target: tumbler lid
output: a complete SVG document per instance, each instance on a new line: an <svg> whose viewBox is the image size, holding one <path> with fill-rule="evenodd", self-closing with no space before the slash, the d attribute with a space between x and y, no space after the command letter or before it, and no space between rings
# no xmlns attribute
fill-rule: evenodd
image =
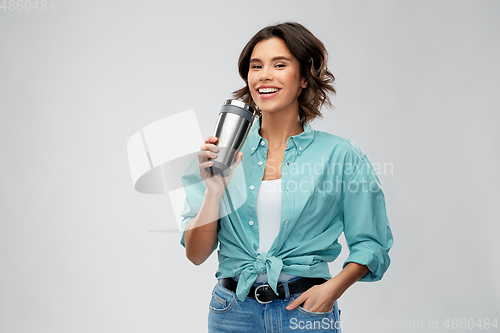
<svg viewBox="0 0 500 333"><path fill-rule="evenodd" d="M249 105L239 100L233 99L229 99L225 101L224 105L232 105L240 107L248 111L253 115L255 112L253 108Z"/></svg>

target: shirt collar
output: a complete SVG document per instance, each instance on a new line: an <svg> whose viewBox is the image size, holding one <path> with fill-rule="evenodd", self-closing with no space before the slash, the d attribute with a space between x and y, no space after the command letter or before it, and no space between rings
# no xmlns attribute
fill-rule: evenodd
<svg viewBox="0 0 500 333"><path fill-rule="evenodd" d="M288 138L287 143L287 149L291 147L295 146L297 154L299 155L310 145L314 138L315 130L308 124L303 124L303 132L297 135L292 136ZM261 146L268 146L267 140L266 140L260 136L259 132L261 125L262 118L260 117L255 120L250 130L247 140L251 148L251 152L252 156Z"/></svg>

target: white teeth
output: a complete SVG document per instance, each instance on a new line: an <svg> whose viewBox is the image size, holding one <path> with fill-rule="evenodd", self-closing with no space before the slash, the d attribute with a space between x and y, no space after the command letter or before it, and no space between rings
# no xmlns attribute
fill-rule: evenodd
<svg viewBox="0 0 500 333"><path fill-rule="evenodd" d="M260 94L265 93L273 93L278 91L280 89L274 88L261 88L258 90Z"/></svg>

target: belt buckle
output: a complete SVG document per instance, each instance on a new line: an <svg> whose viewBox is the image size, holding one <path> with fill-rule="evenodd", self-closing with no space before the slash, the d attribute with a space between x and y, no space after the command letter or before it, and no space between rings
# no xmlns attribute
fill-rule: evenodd
<svg viewBox="0 0 500 333"><path fill-rule="evenodd" d="M273 300L269 301L266 301L266 302L259 300L258 296L258 292L259 288L264 287L269 287L269 284L262 284L255 288L254 294L255 298L256 299L258 303L263 304L267 304L271 302Z"/></svg>

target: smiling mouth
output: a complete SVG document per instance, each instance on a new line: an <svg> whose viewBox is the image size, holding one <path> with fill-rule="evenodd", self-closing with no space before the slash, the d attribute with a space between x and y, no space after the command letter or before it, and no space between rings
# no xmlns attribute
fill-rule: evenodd
<svg viewBox="0 0 500 333"><path fill-rule="evenodd" d="M265 95L266 94L272 94L277 92L281 89L275 88L261 88L259 89L258 90L259 94Z"/></svg>

